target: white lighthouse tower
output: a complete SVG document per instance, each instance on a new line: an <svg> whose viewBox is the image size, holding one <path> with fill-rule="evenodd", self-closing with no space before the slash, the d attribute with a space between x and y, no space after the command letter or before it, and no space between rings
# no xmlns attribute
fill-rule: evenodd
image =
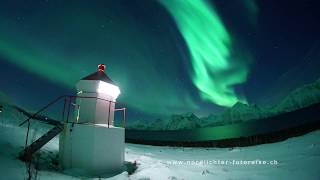
<svg viewBox="0 0 320 180"><path fill-rule="evenodd" d="M75 118L70 122L66 123L63 133L60 135L59 148L59 153L60 161L64 169L74 169L88 175L101 175L111 173L116 173L122 170L124 163L125 133L124 128L114 126L114 115L116 99L120 93L119 89L105 73L105 66L101 63L98 67L98 71L83 78L76 85L78 93L76 99Z"/></svg>

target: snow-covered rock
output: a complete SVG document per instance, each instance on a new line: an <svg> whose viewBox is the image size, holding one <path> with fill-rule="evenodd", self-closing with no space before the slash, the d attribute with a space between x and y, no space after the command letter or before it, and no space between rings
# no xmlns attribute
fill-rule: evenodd
<svg viewBox="0 0 320 180"><path fill-rule="evenodd" d="M168 123L168 119L161 119L159 118L153 121L148 124L148 130L166 130L167 125Z"/></svg>
<svg viewBox="0 0 320 180"><path fill-rule="evenodd" d="M299 88L288 94L289 95L272 109L277 113L282 112L287 112L302 108L320 102L320 79L313 83L305 85L304 86Z"/></svg>
<svg viewBox="0 0 320 180"><path fill-rule="evenodd" d="M176 115L172 115L168 122L166 126L166 130L175 130L188 129L192 129L201 127L201 122L199 118L195 115L192 113L185 113L187 114Z"/></svg>
<svg viewBox="0 0 320 180"><path fill-rule="evenodd" d="M244 121L258 119L268 116L266 115L268 114L256 105L255 104L253 105L244 104L240 102L238 102L232 107L228 109L221 115L224 122L225 122Z"/></svg>
<svg viewBox="0 0 320 180"><path fill-rule="evenodd" d="M245 104L238 101L235 105L230 108L226 109L223 113L214 115L215 114L212 114L207 117L201 118L202 122L202 127L213 126L215 126L227 124L234 123L251 120L255 120L270 116L271 114L270 112L261 108L254 104L252 105Z"/></svg>
<svg viewBox="0 0 320 180"><path fill-rule="evenodd" d="M149 129L149 123L143 120L140 119L130 122L129 121L126 125L127 130L128 129L144 130Z"/></svg>
<svg viewBox="0 0 320 180"><path fill-rule="evenodd" d="M201 121L197 116L192 113L184 113L186 114L173 115L167 118L159 119L154 120L150 122L139 120L129 124L127 127L130 129L150 130L173 130L190 129L197 128L201 127Z"/></svg>

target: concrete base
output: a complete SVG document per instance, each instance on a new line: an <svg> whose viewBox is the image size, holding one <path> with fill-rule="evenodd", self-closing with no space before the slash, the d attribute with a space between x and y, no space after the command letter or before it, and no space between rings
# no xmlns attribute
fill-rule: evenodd
<svg viewBox="0 0 320 180"><path fill-rule="evenodd" d="M123 169L124 163L125 133L124 128L112 127L108 128L103 125L69 124L65 124L65 128L63 132L60 136L59 147L59 154L61 166L65 169L74 169L88 175L100 175L119 172Z"/></svg>

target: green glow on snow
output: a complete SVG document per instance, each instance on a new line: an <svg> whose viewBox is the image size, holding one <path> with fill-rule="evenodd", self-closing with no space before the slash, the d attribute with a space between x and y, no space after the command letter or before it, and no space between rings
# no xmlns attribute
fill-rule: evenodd
<svg viewBox="0 0 320 180"><path fill-rule="evenodd" d="M190 51L193 69L192 78L193 83L200 90L200 95L204 100L208 100L216 104L223 106L232 106L237 102L242 100L237 96L233 87L235 85L244 82L246 79L248 71L246 65L233 57L232 50L233 40L215 10L208 5L206 1L196 0L160 0L160 2L170 13L174 18Z"/></svg>

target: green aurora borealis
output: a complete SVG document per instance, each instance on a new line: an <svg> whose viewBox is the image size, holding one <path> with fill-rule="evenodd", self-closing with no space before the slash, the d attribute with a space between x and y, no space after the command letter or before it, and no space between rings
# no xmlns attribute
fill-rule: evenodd
<svg viewBox="0 0 320 180"><path fill-rule="evenodd" d="M210 5L203 1L183 0L185 1L160 0L160 1L172 15L175 19L178 26L189 48L191 56L193 69L192 78L193 83L199 90L201 96L204 100L208 100L216 104L229 107L242 100L237 96L233 88L234 85L244 82L246 80L248 69L246 65L240 61L234 58L231 49L233 40L230 34L225 28L223 23L213 8L210 8Z"/></svg>
<svg viewBox="0 0 320 180"><path fill-rule="evenodd" d="M197 109L197 105L191 96L187 86L175 78L181 78L181 71L184 71L184 66L175 66L180 63L179 56L171 53L176 49L176 45L172 44L170 37L160 34L166 34L160 30L148 31L146 26L130 14L122 2L104 2L93 4L78 1L75 8L73 3L65 3L57 10L55 6L60 3L51 1L47 3L57 3L48 7L43 2L43 7L34 8L33 4L23 3L19 6L12 2L7 2L10 8L0 7L0 58L34 74L66 88L73 88L79 79L95 71L98 63L105 63L107 73L120 87L122 92L119 100L141 111L156 114L168 114L174 112L184 112ZM56 98L52 95L51 99Z"/></svg>
<svg viewBox="0 0 320 180"><path fill-rule="evenodd" d="M137 20L124 13L125 9L119 5L113 3L113 8L118 8L117 14L109 11L105 12L100 7L94 12L88 10L85 3L78 3L78 8L71 8L72 4L67 5L59 12L49 9L33 9L33 13L24 15L20 12L8 12L12 14L17 13L14 19L1 18L0 55L6 60L26 70L66 87L73 87L77 80L93 71L98 63L105 63L107 67L107 72L119 85L123 92L120 98L131 106L143 111L162 114L177 112L193 111L197 110L198 106L185 84L176 79L185 67L176 67L175 64L183 65L181 58L171 53L176 47L170 42L173 38L160 36L152 32L146 32L145 27ZM177 20L177 24L182 33L191 52L193 72L189 72L192 81L198 89L201 96L204 100L223 106L231 106L239 100L234 91L233 84L244 82L247 72L246 66L237 66L236 60L232 60L232 55L230 49L232 42L230 35L213 9L202 1L162 1L171 12L176 12L174 15ZM23 11L30 11L31 5L23 5ZM162 48L162 52L156 50Z"/></svg>
<svg viewBox="0 0 320 180"><path fill-rule="evenodd" d="M27 109L36 110L56 97L65 93L74 93L74 86L79 79L95 71L98 63L106 63L106 73L119 85L121 92L118 100L125 103L135 116L159 117L167 115L192 112L199 116L206 116L211 113L220 112L238 101L266 105L277 103L289 92L294 89L319 78L319 41L316 37L320 29L315 1L309 5L301 6L302 2L295 2L289 7L286 2L249 0L230 1L220 0L115 0L105 1L69 0L36 0L32 1L14 0L3 0L0 6L0 84L0 93L6 94L17 104Z"/></svg>

